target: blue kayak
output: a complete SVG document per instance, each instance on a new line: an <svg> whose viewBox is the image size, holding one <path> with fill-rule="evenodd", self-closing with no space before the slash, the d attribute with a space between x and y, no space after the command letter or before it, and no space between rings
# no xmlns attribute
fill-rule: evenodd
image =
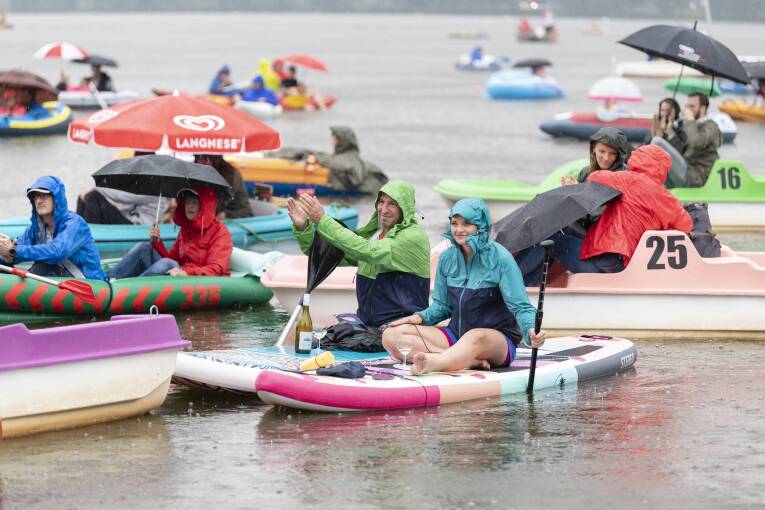
<svg viewBox="0 0 765 510"><path fill-rule="evenodd" d="M65 134L72 119L72 112L69 107L59 102L53 101L42 103L42 108L38 108L34 111L22 116L0 116L0 137L10 137L59 134Z"/></svg>
<svg viewBox="0 0 765 510"><path fill-rule="evenodd" d="M291 222L285 208L279 208L275 214L233 219L227 219L223 221L231 233L234 246L242 247L251 245L257 242L288 239L292 237ZM101 254L115 255L127 252L135 243L149 240L150 225L118 224L89 224L91 231ZM332 217L342 221L350 228L356 228L358 221L358 212L351 208L331 205L325 207L325 211ZM0 232L12 238L18 237L29 224L29 218L18 218L0 221ZM173 224L160 224L160 233L162 240L169 246L175 239L179 229Z"/></svg>
<svg viewBox="0 0 765 510"><path fill-rule="evenodd" d="M488 96L494 99L518 100L535 99L551 99L564 97L564 92L553 78L536 76L527 70L510 69L497 72L490 77L486 84L485 91Z"/></svg>

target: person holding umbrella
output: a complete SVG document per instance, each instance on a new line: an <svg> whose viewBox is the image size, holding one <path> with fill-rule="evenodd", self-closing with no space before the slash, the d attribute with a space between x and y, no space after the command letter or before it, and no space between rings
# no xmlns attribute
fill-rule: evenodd
<svg viewBox="0 0 765 510"><path fill-rule="evenodd" d="M721 132L716 122L708 116L709 97L700 93L689 94L683 113L684 127L687 137L687 144L683 153L687 166L687 187L703 187L714 164L719 158L718 148L722 145L723 140Z"/></svg>
<svg viewBox="0 0 765 510"><path fill-rule="evenodd" d="M671 157L657 145L644 145L633 152L628 162L629 170L625 172L597 171L588 176L587 181L601 184L621 192L621 196L609 202L603 214L588 230L584 238L559 231L549 238L555 243L552 249L552 257L573 273L612 273L622 271L628 264L641 237L646 230L678 230L687 234L693 228L693 222L679 201L663 186L671 166ZM527 286L535 286L539 281L544 251L539 245L520 251L516 258Z"/></svg>
<svg viewBox="0 0 765 510"><path fill-rule="evenodd" d="M458 201L449 213L450 229L443 235L453 243L439 258L432 305L414 314L391 323L383 334L383 345L393 357L404 359L398 349L403 345L411 346L414 362L412 374L473 368L491 369L509 366L515 356L516 348L522 339L535 348L541 347L545 339L545 331L535 332L536 308L530 304L520 271L511 254L502 246L489 238L490 223L488 208L480 198L469 198ZM447 318L451 319L446 327L434 326Z"/></svg>
<svg viewBox="0 0 765 510"><path fill-rule="evenodd" d="M226 276L230 275L230 259L233 247L231 235L227 228L215 218L217 202L217 196L211 188L206 186L196 186L192 188L183 188L176 195L177 205L173 220L181 229L176 241L168 251L160 239L158 225L153 226L150 233L151 241L137 244L127 253L116 267L108 272L110 278L121 278L137 276L156 276L160 275L183 276L191 275Z"/></svg>
<svg viewBox="0 0 765 510"><path fill-rule="evenodd" d="M56 176L44 176L37 179L27 190L27 196L32 206L31 225L14 241L5 236L0 237L0 256L6 264L12 265L19 262L30 261L35 262L29 272L41 276L85 278L101 280L105 279L105 275L100 265L100 257L87 223L78 214L68 210L64 183Z"/></svg>

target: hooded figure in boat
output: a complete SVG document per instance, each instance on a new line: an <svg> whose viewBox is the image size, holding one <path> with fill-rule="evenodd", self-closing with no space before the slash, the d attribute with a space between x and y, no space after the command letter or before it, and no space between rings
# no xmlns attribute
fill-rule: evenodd
<svg viewBox="0 0 765 510"><path fill-rule="evenodd" d="M334 189L356 191L370 194L379 192L381 186L388 182L388 178L378 166L361 159L359 145L355 132L350 127L340 126L334 126L330 128L334 149L332 154L299 148L285 148L271 154L272 157L283 158L291 160L303 160L314 161L330 170L328 185Z"/></svg>
<svg viewBox="0 0 765 510"><path fill-rule="evenodd" d="M244 101L255 102L266 102L273 105L279 105L279 99L273 91L265 87L263 76L257 75L252 81L251 87L244 90L241 95L241 99Z"/></svg>
<svg viewBox="0 0 765 510"><path fill-rule="evenodd" d="M378 194L375 211L367 224L354 232L346 228L326 214L316 198L302 195L299 203L308 202L314 204L314 208L321 216L317 224L312 218L302 229L293 225L293 231L303 252L307 254L313 243L315 230L331 244L344 252L346 256L340 264L357 266L356 291L359 308L356 315L367 326L378 327L427 307L430 284L430 250L428 236L417 222L415 208L415 190L409 183L395 179L383 186ZM400 209L399 221L391 225L391 215L396 209ZM292 216L296 207L294 199L288 205Z"/></svg>
<svg viewBox="0 0 765 510"><path fill-rule="evenodd" d="M110 278L122 278L138 276L155 276L167 274L174 276L228 276L230 272L230 259L233 248L231 235L226 226L216 219L217 196L209 187L202 186L191 189L187 188L179 191L177 197L178 204L173 217L173 222L181 228L176 240L168 252L160 238L156 226L152 229L153 241L137 243L109 273Z"/></svg>
<svg viewBox="0 0 765 510"><path fill-rule="evenodd" d="M14 262L34 261L31 272L43 276L56 276L105 280L105 274L101 267L99 254L94 240L87 224L83 218L68 209L64 183L56 176L44 176L37 179L26 191L32 206L31 224L16 241ZM52 197L52 211L48 212L49 204L41 203Z"/></svg>
<svg viewBox="0 0 765 510"><path fill-rule="evenodd" d="M581 183L585 181L590 173L600 170L610 170L614 171L627 170L627 162L633 149L627 138L623 132L615 128L609 127L605 127L600 129L590 137L590 161L589 165L581 170L577 177L577 181ZM597 144L602 144L616 151L616 157L610 165L606 169L601 165L595 152Z"/></svg>

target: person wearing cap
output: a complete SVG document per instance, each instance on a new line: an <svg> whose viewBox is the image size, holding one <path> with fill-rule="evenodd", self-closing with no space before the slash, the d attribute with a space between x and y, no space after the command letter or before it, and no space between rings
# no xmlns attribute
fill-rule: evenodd
<svg viewBox="0 0 765 510"><path fill-rule="evenodd" d="M0 256L7 265L27 261L34 262L29 272L42 276L53 276L98 279L105 279L105 275L100 265L100 257L94 240L87 224L83 218L68 209L64 184L59 178L52 176L44 176L37 179L26 191L32 207L31 225L14 241L4 236L0 241Z"/></svg>
<svg viewBox="0 0 765 510"><path fill-rule="evenodd" d="M226 91L225 89L233 84L230 77L231 73L230 67L227 65L223 65L217 72L209 87L208 92L209 94L218 95L224 95L229 96L234 95L237 91Z"/></svg>
<svg viewBox="0 0 765 510"><path fill-rule="evenodd" d="M193 189L185 188L179 191L176 197L178 203L173 218L174 223L180 227L180 231L175 242L168 252L160 238L159 228L155 225L150 232L151 242L137 243L113 269L109 271L109 277L114 279L138 276L157 276L161 275L182 276L194 275L215 276L228 276L230 272L230 259L233 247L230 233L226 227L216 219L217 195L208 187L201 186Z"/></svg>

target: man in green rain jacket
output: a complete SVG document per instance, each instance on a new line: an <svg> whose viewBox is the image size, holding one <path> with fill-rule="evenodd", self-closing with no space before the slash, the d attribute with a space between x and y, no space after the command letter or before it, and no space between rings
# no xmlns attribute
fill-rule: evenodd
<svg viewBox="0 0 765 510"><path fill-rule="evenodd" d="M380 189L375 203L376 209L368 223L354 232L347 229L324 213L324 209L316 198L308 195L302 195L298 200L290 199L288 203L289 214L293 222L293 231L303 252L307 253L312 245L315 231L333 245L345 253L343 264L357 266L356 291L359 308L356 314L365 325L378 327L427 307L430 287L429 240L422 228L416 222L414 188L407 182L394 180L387 183Z"/></svg>

